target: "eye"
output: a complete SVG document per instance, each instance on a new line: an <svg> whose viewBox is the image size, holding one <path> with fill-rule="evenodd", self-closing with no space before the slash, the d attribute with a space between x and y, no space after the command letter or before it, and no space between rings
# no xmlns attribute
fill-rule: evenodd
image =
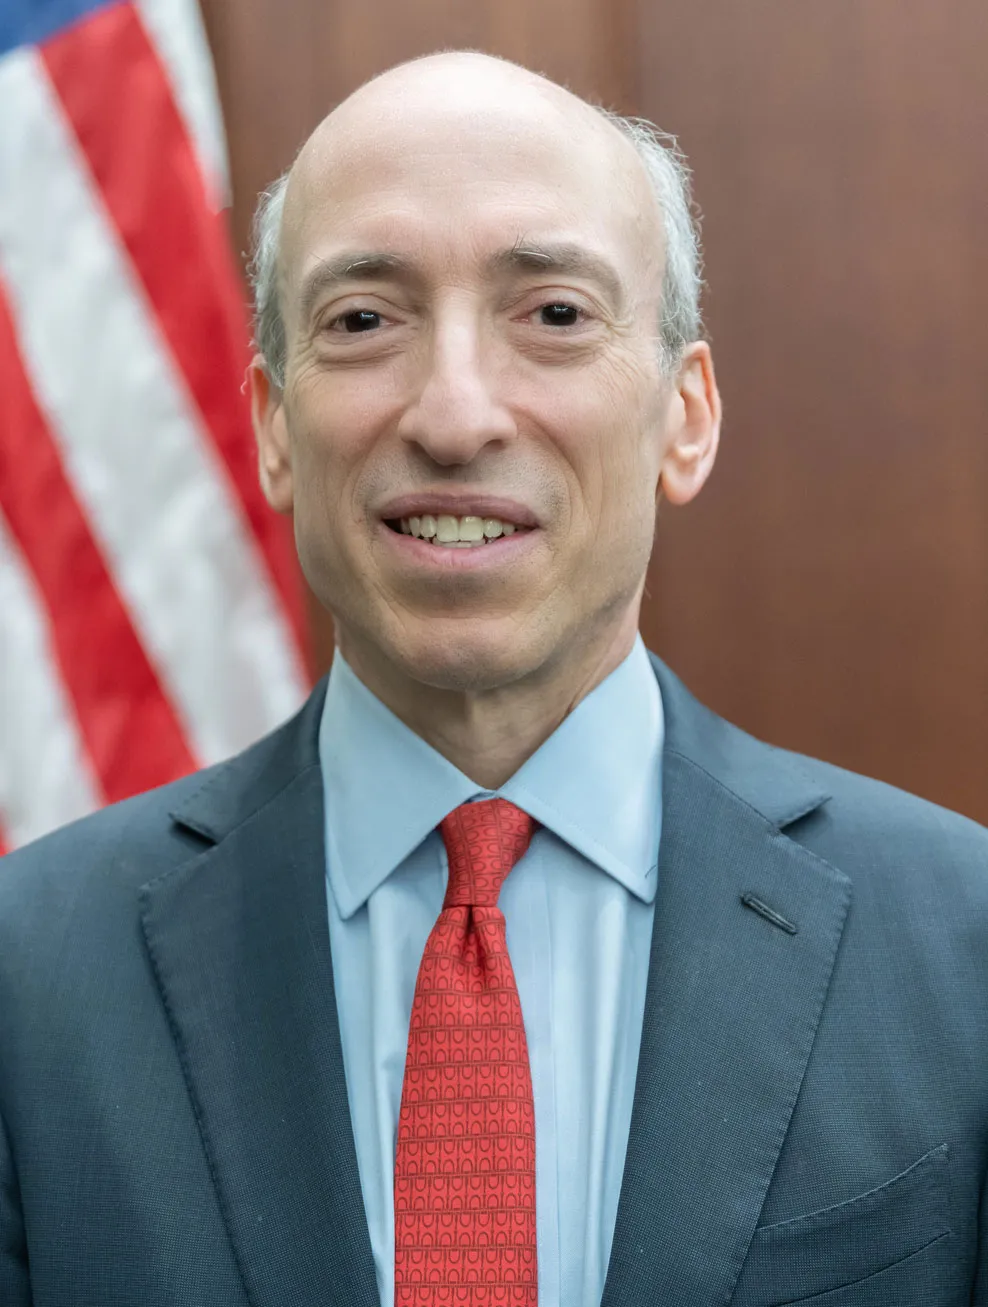
<svg viewBox="0 0 988 1307"><path fill-rule="evenodd" d="M356 336L363 332L375 331L382 323L382 315L369 308L352 308L337 318L329 318L328 327L330 332L344 333L349 336Z"/></svg>
<svg viewBox="0 0 988 1307"><path fill-rule="evenodd" d="M349 334L356 334L370 331L380 326L381 322L381 314L371 310L359 309L350 311L332 320L329 325L331 330L340 331Z"/></svg>
<svg viewBox="0 0 988 1307"><path fill-rule="evenodd" d="M577 325L580 318L581 310L574 305L563 302L553 302L542 306L538 311L541 323L546 326L565 327Z"/></svg>

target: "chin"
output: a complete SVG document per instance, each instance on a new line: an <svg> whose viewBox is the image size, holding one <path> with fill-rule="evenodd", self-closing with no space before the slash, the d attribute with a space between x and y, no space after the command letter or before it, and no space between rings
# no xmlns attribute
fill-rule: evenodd
<svg viewBox="0 0 988 1307"><path fill-rule="evenodd" d="M518 648L517 639L495 640L481 632L468 636L456 632L455 628L441 640L425 637L419 642L404 640L393 653L392 658L408 677L433 688L461 692L481 692L493 690L516 681L530 668L531 652Z"/></svg>

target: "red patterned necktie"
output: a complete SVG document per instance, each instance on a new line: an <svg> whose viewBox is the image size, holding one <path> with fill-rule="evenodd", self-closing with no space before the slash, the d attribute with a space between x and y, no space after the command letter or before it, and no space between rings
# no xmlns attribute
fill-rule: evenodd
<svg viewBox="0 0 988 1307"><path fill-rule="evenodd" d="M442 911L427 941L415 987L398 1129L395 1174L395 1307L537 1307L534 1105L528 1052L517 988L506 945L505 918L496 904L503 881L527 848L535 828L534 820L507 800L498 798L460 805L439 824L449 859L449 879Z"/></svg>

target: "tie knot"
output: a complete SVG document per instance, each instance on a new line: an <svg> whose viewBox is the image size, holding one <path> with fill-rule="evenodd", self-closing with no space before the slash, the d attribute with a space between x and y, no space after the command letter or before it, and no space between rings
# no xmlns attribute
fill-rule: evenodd
<svg viewBox="0 0 988 1307"><path fill-rule="evenodd" d="M529 815L507 800L499 798L457 806L440 824L440 831L448 853L449 877L443 909L458 906L496 906L502 884L512 868L528 848L536 823Z"/></svg>

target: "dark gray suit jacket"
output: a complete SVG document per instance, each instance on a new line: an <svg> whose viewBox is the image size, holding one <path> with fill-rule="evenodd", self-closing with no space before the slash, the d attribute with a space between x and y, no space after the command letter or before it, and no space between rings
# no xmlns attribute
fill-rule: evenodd
<svg viewBox="0 0 988 1307"><path fill-rule="evenodd" d="M884 786L759 743L702 708L653 655L667 719L658 897L633 1119L604 1307L695 1307L812 1303L816 1307L949 1307L988 1302L988 832L973 823ZM325 904L321 785L316 738L324 686L295 720L235 760L67 827L0 862L0 1305L22 1307L372 1307L378 1300L353 1144L337 1020Z"/></svg>

